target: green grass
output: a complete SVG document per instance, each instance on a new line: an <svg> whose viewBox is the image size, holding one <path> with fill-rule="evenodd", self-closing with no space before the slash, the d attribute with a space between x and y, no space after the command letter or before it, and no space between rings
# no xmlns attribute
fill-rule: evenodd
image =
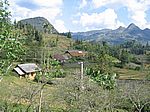
<svg viewBox="0 0 150 112"><path fill-rule="evenodd" d="M145 79L146 75L147 75L147 71L142 70L144 71L139 71L127 69L119 68L114 67L113 70L115 72L119 74L121 80L122 79Z"/></svg>
<svg viewBox="0 0 150 112"><path fill-rule="evenodd" d="M26 98L34 91L38 90L38 89L41 85L38 83L29 80L24 78L20 79L19 77L13 75L9 75L7 76L3 76L3 80L0 83L0 102L4 101L8 101L10 103L16 103L21 96L22 96L22 100L20 100L20 103L27 106L29 104L28 100L24 99ZM51 112L58 112L58 108L60 111L63 109L65 110L67 107L67 105L65 101L61 95L63 95L66 90L64 91L63 89L65 88L60 88L63 86L64 82L71 82L72 82L72 84L76 83L71 81L73 81L75 80L71 78L73 77L79 73L79 69L73 69L75 70L69 69L71 70L67 71L67 76L64 78L56 78L52 80L56 83L52 85L47 85L44 87L43 94L43 99L42 101L44 102L42 106L50 106L48 107L54 111ZM138 76L140 73L139 71L135 71L131 70L129 71L125 69L121 69L115 68L113 69L116 70L121 74L121 78L127 78L131 75L132 77L136 77L134 75ZM34 99L34 104L39 104L39 100L40 94L39 92ZM114 112L125 112L127 111L120 109L116 109L118 110L114 110ZM69 84L65 89L67 89L69 86L71 87L70 83ZM74 75L72 74L73 72L74 74ZM92 83L91 81L90 83ZM99 95L101 95L100 93ZM59 94L59 98L58 96Z"/></svg>
<svg viewBox="0 0 150 112"><path fill-rule="evenodd" d="M48 42L52 41L56 41L57 38L58 40L58 42L56 46L54 47L49 47L45 49L49 49L49 52L53 54L58 53L64 53L66 49L67 50L70 46L71 43L72 45L74 41L73 40L68 38L64 36L54 34L48 35L50 34L44 34L44 36L43 41L48 44Z"/></svg>
<svg viewBox="0 0 150 112"><path fill-rule="evenodd" d="M11 75L7 76L3 76L3 80L0 83L0 102L3 101L8 101L13 103L17 103L19 100L19 103L26 105L29 105L28 100L24 99L25 98L20 99L22 95L23 96L27 96L26 97L33 92L38 90L41 86L41 85L33 81L31 81L27 79L24 78L20 79L21 78L14 76ZM65 103L60 103L56 100L55 93L57 90L57 86L59 85L46 85L44 88L43 96L43 100L48 101L49 101L49 106L52 108L65 108ZM38 105L39 99L39 95L40 97L39 92L34 99L34 103L35 101ZM54 80L57 81L57 79Z"/></svg>

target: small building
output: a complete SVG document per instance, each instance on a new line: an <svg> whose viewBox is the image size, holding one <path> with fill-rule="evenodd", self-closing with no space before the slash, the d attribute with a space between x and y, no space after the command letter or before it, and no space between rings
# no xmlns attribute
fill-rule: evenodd
<svg viewBox="0 0 150 112"><path fill-rule="evenodd" d="M131 63L126 64L126 68L130 69L139 70L140 70L141 66L141 65L133 63L129 62Z"/></svg>
<svg viewBox="0 0 150 112"><path fill-rule="evenodd" d="M28 63L26 64L18 64L14 69L14 71L18 74L20 78L25 77L31 79L29 80L34 80L35 77L37 72L41 71L41 69L34 63Z"/></svg>
<svg viewBox="0 0 150 112"><path fill-rule="evenodd" d="M54 59L62 63L64 63L67 59L68 61L68 57L64 55L58 54L54 54L53 57Z"/></svg>
<svg viewBox="0 0 150 112"><path fill-rule="evenodd" d="M86 56L87 52L83 51L75 50L68 50L64 53L67 54L69 54L71 58L72 57L82 57Z"/></svg>

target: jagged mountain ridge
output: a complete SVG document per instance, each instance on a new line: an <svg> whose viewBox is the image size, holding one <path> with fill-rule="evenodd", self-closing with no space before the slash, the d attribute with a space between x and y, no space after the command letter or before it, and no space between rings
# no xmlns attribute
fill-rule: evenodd
<svg viewBox="0 0 150 112"><path fill-rule="evenodd" d="M97 42L105 41L111 44L118 44L122 43L126 41L134 40L139 41L142 43L146 43L146 42L150 41L150 29L147 28L143 30L141 29L133 23L132 23L126 28L121 26L118 28L114 30L110 29L94 30L95 31L82 32L72 33L72 37L75 39L88 41Z"/></svg>
<svg viewBox="0 0 150 112"><path fill-rule="evenodd" d="M53 34L58 34L58 32L54 27L48 20L43 17L36 17L32 18L24 19L20 21L18 21L18 25L20 23L24 25L28 24L35 28L37 30L41 32L45 32L45 31L50 34L52 33Z"/></svg>

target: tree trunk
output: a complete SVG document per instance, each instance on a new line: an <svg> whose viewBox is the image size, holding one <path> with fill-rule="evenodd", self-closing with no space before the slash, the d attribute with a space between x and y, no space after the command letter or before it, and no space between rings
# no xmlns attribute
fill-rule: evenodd
<svg viewBox="0 0 150 112"><path fill-rule="evenodd" d="M40 96L39 107L39 112L41 112L42 102L43 88L40 92Z"/></svg>

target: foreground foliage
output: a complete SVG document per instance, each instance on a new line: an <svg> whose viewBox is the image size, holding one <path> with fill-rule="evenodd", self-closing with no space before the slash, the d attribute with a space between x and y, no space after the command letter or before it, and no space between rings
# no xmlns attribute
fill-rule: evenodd
<svg viewBox="0 0 150 112"><path fill-rule="evenodd" d="M6 73L11 65L13 61L19 60L21 55L22 54L24 53L23 44L21 40L22 40L22 38L19 32L20 31L15 30L12 24L11 23L9 16L10 18L10 12L7 10L8 6L9 5L7 0L3 1L0 1L0 29L1 27L0 32L0 59L1 57L0 64L0 71L4 73Z"/></svg>
<svg viewBox="0 0 150 112"><path fill-rule="evenodd" d="M90 76L91 79L95 81L101 86L105 89L110 90L115 88L116 86L116 81L117 75L114 73L101 73L101 71L99 70L95 70L91 68L90 68L86 70L86 74Z"/></svg>

